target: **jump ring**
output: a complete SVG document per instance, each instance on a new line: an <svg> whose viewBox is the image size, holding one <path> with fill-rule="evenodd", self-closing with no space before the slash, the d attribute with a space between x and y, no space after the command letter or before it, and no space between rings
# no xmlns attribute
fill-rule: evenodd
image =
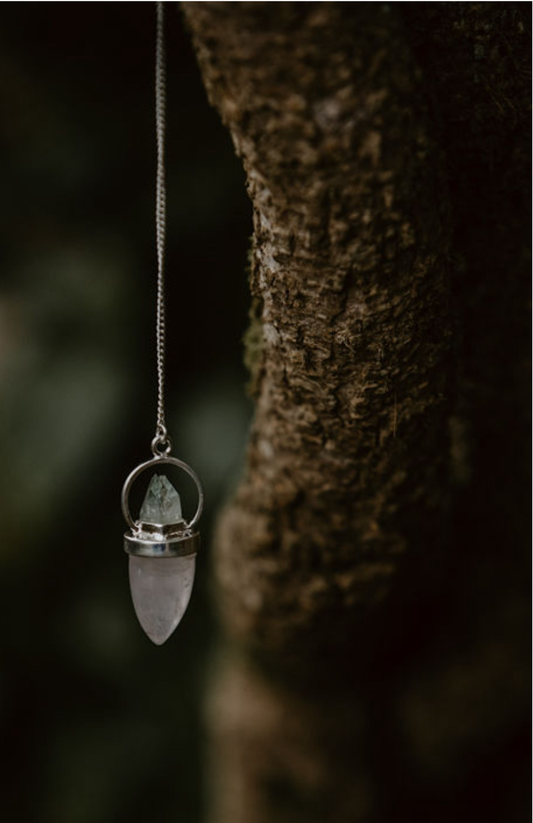
<svg viewBox="0 0 533 823"><path fill-rule="evenodd" d="M151 443L151 449L154 457L159 458L166 457L170 454L172 447L172 443L168 435L163 436L159 434L156 434Z"/></svg>

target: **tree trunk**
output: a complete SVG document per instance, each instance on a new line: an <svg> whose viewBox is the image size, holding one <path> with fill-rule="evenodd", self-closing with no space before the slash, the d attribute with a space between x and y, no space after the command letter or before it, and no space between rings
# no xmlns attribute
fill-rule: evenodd
<svg viewBox="0 0 533 823"><path fill-rule="evenodd" d="M227 618L246 638L277 647L316 641L327 618L326 643L331 643L332 617L345 636L362 608L383 600L405 551L426 550L440 531L447 485L450 354L447 193L430 128L420 77L396 16L385 8L363 6L347 15L341 4L200 4L186 4L208 92L228 126L245 167L254 211L254 240L251 287L255 302L251 352L256 408L244 482L221 524L218 537L219 570L227 596Z"/></svg>
<svg viewBox="0 0 533 823"><path fill-rule="evenodd" d="M490 345L472 357L464 345L464 321L475 317L483 337L487 318L502 319L495 291L487 315L477 304L481 279L490 294L512 245L524 247L524 225L513 213L520 201L515 183L527 166L523 137L516 141L510 172L502 161L523 118L526 38L521 4L261 3L183 3L211 103L218 108L244 164L254 211L251 324L246 343L256 407L242 484L220 519L215 548L223 617L232 652L224 655L210 713L218 787L213 818L218 823L385 820L414 814L422 773L428 798L439 797L448 781L459 798L465 773L454 766L457 751L480 730L469 736L466 706L478 683L489 682L498 696L502 669L487 638L477 638L467 663L441 651L458 589L450 582L462 500L478 512L473 484L484 464L480 444L494 392ZM461 698L445 693L450 727L431 732L445 677L474 684ZM438 641L440 652L422 673L422 693L411 682L431 644ZM525 291L516 266L506 298L516 307ZM471 183L479 178L488 199L474 216ZM510 415L499 404L498 426L508 427ZM488 235L491 217L499 231L499 244ZM405 734L409 764L398 753ZM471 281L461 287L460 274L467 269ZM513 400L523 397L523 378Z"/></svg>

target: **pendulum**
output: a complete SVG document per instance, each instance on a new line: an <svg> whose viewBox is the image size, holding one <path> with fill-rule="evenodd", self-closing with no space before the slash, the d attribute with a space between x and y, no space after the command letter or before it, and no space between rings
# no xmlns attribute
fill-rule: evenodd
<svg viewBox="0 0 533 823"><path fill-rule="evenodd" d="M165 124L165 99L164 2L157 5L156 67L155 83L156 101L157 167L156 194L156 232L158 268L157 287L156 348L157 360L157 419L155 435L151 444L152 458L138 465L127 477L122 492L122 511L129 528L124 537L124 547L129 556L129 578L133 604L140 623L148 637L157 645L164 643L177 627L188 605L194 580L196 555L200 542L199 533L196 529L203 509L203 490L198 476L185 462L170 456L172 445L166 426L164 392L165 336L164 253L166 220L164 146ZM194 480L198 494L197 511L189 522L183 517L179 495L164 471L172 468L181 470ZM145 473L151 477L137 520L131 516L129 497L134 482Z"/></svg>
<svg viewBox="0 0 533 823"><path fill-rule="evenodd" d="M157 287L156 341L157 369L157 418L155 435L151 444L152 458L136 467L127 477L122 492L122 510L129 529L124 538L124 547L129 556L129 577L133 603L139 622L150 639L158 645L165 642L178 625L188 605L194 580L196 554L201 540L196 529L203 509L203 490L198 476L186 463L170 456L172 445L166 426L165 409L165 330L164 257L166 218L165 167L164 158L165 112L166 85L165 78L164 29L164 3L158 2L157 8L156 60L155 81L157 156L156 203ZM197 487L198 501L196 513L189 522L182 516L180 496L164 472L170 468L179 469L191 477ZM129 498L133 484L144 472L151 477L138 518L134 519L131 514Z"/></svg>
<svg viewBox="0 0 533 823"><path fill-rule="evenodd" d="M153 444L154 457L138 466L129 475L124 485L122 495L122 508L125 519L130 529L124 536L124 547L129 556L129 580L134 607L141 626L152 641L158 645L165 642L178 625L188 605L194 580L196 554L199 547L200 537L196 527L201 515L203 504L203 493L201 484L195 472L185 462L169 456L169 445L168 438L163 452L159 452L161 441L155 438ZM190 522L184 521L179 494L163 472L164 465L178 467L192 477L196 485L199 499L196 513ZM130 513L129 494L134 482L143 472L154 470L139 515L139 519L134 521Z"/></svg>

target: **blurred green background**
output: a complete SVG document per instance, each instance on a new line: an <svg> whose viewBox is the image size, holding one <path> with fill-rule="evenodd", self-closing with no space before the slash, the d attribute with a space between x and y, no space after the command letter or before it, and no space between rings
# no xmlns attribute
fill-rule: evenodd
<svg viewBox="0 0 533 823"><path fill-rule="evenodd" d="M0 818L5 823L120 823L150 820L196 823L202 819L204 797L202 703L216 625L209 593L209 534L214 515L239 470L250 412L244 392L241 341L247 314L246 256L252 221L241 168L217 115L210 109L177 4L168 4L168 413L175 454L193 465L204 480L208 504L203 526L205 552L199 558L194 596L181 626L165 647L153 647L138 625L130 601L120 505L121 486L129 470L148 456L155 423L155 152L153 82L155 3L3 3L0 10L1 180L0 382L1 400L0 429L1 609L0 729L3 783Z"/></svg>

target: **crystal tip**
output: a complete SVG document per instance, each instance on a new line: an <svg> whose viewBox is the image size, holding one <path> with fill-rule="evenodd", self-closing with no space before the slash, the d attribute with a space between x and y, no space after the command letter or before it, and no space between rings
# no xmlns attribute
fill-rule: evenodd
<svg viewBox="0 0 533 823"><path fill-rule="evenodd" d="M151 479L139 515L139 520L145 523L159 525L166 525L177 524L183 520L180 496L172 484L165 475L154 474Z"/></svg>

